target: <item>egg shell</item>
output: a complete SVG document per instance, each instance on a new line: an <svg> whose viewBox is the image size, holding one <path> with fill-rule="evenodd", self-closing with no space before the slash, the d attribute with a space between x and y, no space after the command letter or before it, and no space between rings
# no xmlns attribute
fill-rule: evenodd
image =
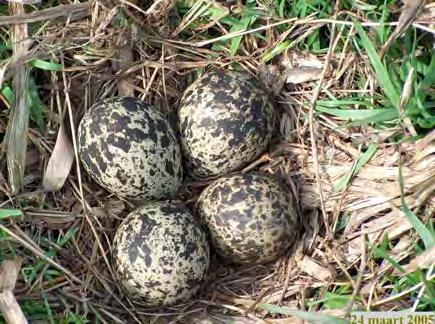
<svg viewBox="0 0 435 324"><path fill-rule="evenodd" d="M259 87L254 79L245 73L227 70L215 70L206 73L186 89L179 104L178 115L178 126L180 133L180 143L187 170L192 177L197 179L213 177L217 177L239 169L256 159L267 147L271 139L274 127L274 107L268 94Z"/></svg>
<svg viewBox="0 0 435 324"><path fill-rule="evenodd" d="M80 123L78 131L78 144L80 158L85 169L97 183L109 191L125 198L151 200L164 199L174 196L180 187L183 179L183 174L180 149L176 135L163 115L157 110L139 99L128 97L112 98L98 102L85 113Z"/></svg>
<svg viewBox="0 0 435 324"><path fill-rule="evenodd" d="M196 210L200 218L208 229L213 250L229 262L251 264L264 263L274 260L284 253L294 241L298 234L299 230L298 216L292 196L276 179L270 176L256 173L249 173L224 176L213 182L202 192L198 200Z"/></svg>
<svg viewBox="0 0 435 324"><path fill-rule="evenodd" d="M117 230L113 244L113 251L114 267L120 277L122 284L133 298L141 298L141 302L149 306L170 305L186 301L196 293L206 275L210 261L208 244L204 230L186 207L167 202L153 202L142 206L127 216Z"/></svg>

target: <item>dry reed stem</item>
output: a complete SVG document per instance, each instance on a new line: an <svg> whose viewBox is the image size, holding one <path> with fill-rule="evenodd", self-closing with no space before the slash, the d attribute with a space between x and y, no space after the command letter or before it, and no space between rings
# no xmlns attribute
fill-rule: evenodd
<svg viewBox="0 0 435 324"><path fill-rule="evenodd" d="M20 269L21 268L22 260L21 258L17 258L14 260L5 260L1 263L0 268L0 310L7 324L26 324L28 323L19 305L14 296L13 292Z"/></svg>
<svg viewBox="0 0 435 324"><path fill-rule="evenodd" d="M73 20L78 20L83 18L89 15L89 9L92 2L83 2L85 3L80 3L65 5L61 5L54 7L47 8L29 13L25 13L23 10L16 15L6 16L0 16L0 26L26 24L35 22L51 20L62 17L68 17Z"/></svg>
<svg viewBox="0 0 435 324"><path fill-rule="evenodd" d="M13 68L14 70L13 86L14 90L14 98L7 126L6 135L6 154L9 182L12 194L16 194L22 190L27 148L27 142L29 115L29 103L28 84L29 72L27 67L23 64L15 64ZM26 55L31 44L28 39L28 30L26 24L15 24L12 34L13 52L13 60L18 61L20 57ZM25 14L24 6L20 4L14 4L9 4L11 16L20 15Z"/></svg>

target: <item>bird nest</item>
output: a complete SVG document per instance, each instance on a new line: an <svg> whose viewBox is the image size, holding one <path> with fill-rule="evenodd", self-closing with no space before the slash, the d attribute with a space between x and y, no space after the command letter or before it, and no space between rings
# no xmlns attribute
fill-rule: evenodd
<svg viewBox="0 0 435 324"><path fill-rule="evenodd" d="M315 111L315 102L333 92L337 98L344 98L350 92L360 90L356 77L365 73L371 81L368 91L376 92L375 77L367 57L350 52L336 53L332 36L328 55L311 55L288 49L267 66L260 60L264 53L288 36L295 45L320 27L332 28L332 23L307 19L293 20L293 28L282 34L274 29L274 23L265 19L264 27L256 31L268 37L262 41L248 33L235 34L220 25L218 19L190 26L200 15L193 9L180 18L173 1L157 1L150 5L125 1L115 2L64 3L54 7L26 12L13 9L16 16L0 17L0 26L12 25L11 30L22 43L14 48L12 59L0 68L0 82L28 80L29 74L20 68L24 62L55 62L54 66L33 71L33 77L37 80L45 118L42 123L35 111L31 112L22 189L16 194L11 182L5 180L7 159L1 159L3 208L24 211L22 216L4 218L1 225L1 259L22 258L22 267L13 293L24 310L35 301L43 301L52 314L77 314L106 323L140 322L145 323L299 323L297 310L304 310L307 299L318 298L309 311L318 311L317 315L343 317L353 309L392 310L400 303L404 307L414 304L412 294L402 295L383 285L380 277L398 275L390 260L401 263L406 274L426 265L425 261L415 256L414 245L418 238L412 218L418 215L421 223L428 223L435 206L435 131L430 132L416 141L391 141L409 132L406 120L399 127L379 129L367 125L342 127L348 120ZM286 181L296 197L303 228L300 239L285 256L273 263L255 266L232 266L212 259L212 270L199 294L188 303L164 308L150 308L127 296L120 286L111 264L112 239L119 223L135 206L130 202L109 194L94 183L75 162L77 152L74 138L78 123L85 110L97 100L118 95L132 95L143 99L162 110L171 121L183 90L197 77L198 72L210 67L231 68L235 65L260 79L274 97L279 111L279 127L268 152L242 171L257 170L274 174ZM186 181L179 198L192 205L208 182ZM344 286L345 301L340 308L322 307L322 297ZM232 56L211 46L242 35L241 51ZM389 239L389 259L374 258L375 247ZM191 8L205 3L226 12L236 12L237 7L206 1L191 2ZM6 133L9 113L2 108L0 119L1 132ZM0 104L8 107L8 99L3 91ZM25 100L29 90L24 88L20 96ZM49 176L47 172L51 159L52 163ZM417 294L422 284L414 289Z"/></svg>

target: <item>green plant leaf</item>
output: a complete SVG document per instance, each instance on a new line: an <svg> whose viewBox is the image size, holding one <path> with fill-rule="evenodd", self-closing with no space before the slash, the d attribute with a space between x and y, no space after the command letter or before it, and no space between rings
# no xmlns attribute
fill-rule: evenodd
<svg viewBox="0 0 435 324"><path fill-rule="evenodd" d="M343 176L339 181L334 188L334 192L337 192L342 190L349 182L352 176L359 173L363 166L369 162L376 152L378 147L376 143L371 143L365 152L361 154L361 155L356 163L354 170L347 175Z"/></svg>
<svg viewBox="0 0 435 324"><path fill-rule="evenodd" d="M374 47L361 25L355 22L355 27L359 34L361 42L370 60L376 74L377 79L384 93L389 99L391 103L394 107L398 107L400 96L398 91L390 78L389 72L383 64L380 59Z"/></svg>
<svg viewBox="0 0 435 324"><path fill-rule="evenodd" d="M377 109L372 110L362 109L338 109L328 108L320 106L316 106L316 110L327 113L333 116L339 117L351 120L358 120L366 122L364 123L376 122L393 119L398 117L398 113L397 109L393 108Z"/></svg>
<svg viewBox="0 0 435 324"><path fill-rule="evenodd" d="M33 78L30 78L29 81L28 86L30 102L30 116L33 121L37 124L39 129L42 131L45 125L44 121L45 113L46 109L39 95L37 86Z"/></svg>
<svg viewBox="0 0 435 324"><path fill-rule="evenodd" d="M385 241L383 244L385 245L381 245L378 247L369 242L368 243L372 249L376 257L384 259L388 261L394 268L402 273L405 273L405 271L401 265L395 260L391 257L389 255L386 249L387 249Z"/></svg>
<svg viewBox="0 0 435 324"><path fill-rule="evenodd" d="M331 292L325 292L325 295L324 306L329 309L340 309L345 307L348 303L352 296L350 295L342 295Z"/></svg>
<svg viewBox="0 0 435 324"><path fill-rule="evenodd" d="M24 215L22 211L17 209L0 209L0 220L3 219L5 219L11 217L20 217L24 216Z"/></svg>
<svg viewBox="0 0 435 324"><path fill-rule="evenodd" d="M14 99L14 93L11 87L4 85L2 89L1 90L1 94L5 97L9 104L13 104L12 103Z"/></svg>
<svg viewBox="0 0 435 324"><path fill-rule="evenodd" d="M284 10L286 2L286 0L281 0L279 1L278 10L278 15L281 17L279 18L284 18Z"/></svg>
<svg viewBox="0 0 435 324"><path fill-rule="evenodd" d="M44 70L53 71L61 71L62 69L62 65L58 63L46 61L38 59L35 59L31 61L30 60L29 65L32 66L32 67Z"/></svg>
<svg viewBox="0 0 435 324"><path fill-rule="evenodd" d="M405 197L404 190L404 183L402 171L402 167L401 160L399 160L399 184L401 193L401 197L402 209L405 215L405 216L412 225L422 240L427 250L431 248L435 245L435 235L427 228L425 226L417 216L411 211L406 202L404 198Z"/></svg>
<svg viewBox="0 0 435 324"><path fill-rule="evenodd" d="M262 58L263 63L264 62L268 62L269 61L277 55L278 55L284 52L290 47L292 43L289 41L283 41L277 45L272 49L264 54Z"/></svg>
<svg viewBox="0 0 435 324"><path fill-rule="evenodd" d="M329 108L345 107L360 106L368 108L377 108L369 99L371 98L368 98L364 99L346 99L340 100L336 99L328 100L319 100L317 101L317 105L322 107Z"/></svg>
<svg viewBox="0 0 435 324"><path fill-rule="evenodd" d="M232 28L230 30L231 32L246 31L251 24L255 22L256 18L256 16L251 14L248 9L243 15L241 19L241 20L234 24ZM243 37L242 35L240 36L235 37L231 40L230 51L231 56L235 56L237 52Z"/></svg>
<svg viewBox="0 0 435 324"><path fill-rule="evenodd" d="M358 126L370 124L372 124L384 122L389 122L394 120L398 118L398 114L397 110L389 112L381 113L366 119L356 120L352 122L350 122L339 127L340 128L344 128Z"/></svg>

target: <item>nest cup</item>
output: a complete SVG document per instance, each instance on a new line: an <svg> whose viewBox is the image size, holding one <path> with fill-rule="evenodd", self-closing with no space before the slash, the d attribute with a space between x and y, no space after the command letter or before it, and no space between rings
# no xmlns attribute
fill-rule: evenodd
<svg viewBox="0 0 435 324"><path fill-rule="evenodd" d="M176 136L166 119L155 109L141 100L129 97L106 99L95 104L84 116L79 127L79 152L83 165L96 182L117 195L139 201L139 206L126 217L118 227L113 243L113 263L121 283L130 296L148 306L168 306L188 301L197 293L209 270L210 254L209 239L213 252L228 263L249 265L262 264L275 260L285 252L297 237L299 223L292 196L273 177L254 172L245 174L231 174L250 163L266 150L273 133L275 113L270 97L249 75L235 71L214 70L206 73L185 90L178 108L179 148ZM188 174L197 179L212 177L217 179L201 192L193 216L185 206L172 203L164 199L177 196L183 177L182 158Z"/></svg>

